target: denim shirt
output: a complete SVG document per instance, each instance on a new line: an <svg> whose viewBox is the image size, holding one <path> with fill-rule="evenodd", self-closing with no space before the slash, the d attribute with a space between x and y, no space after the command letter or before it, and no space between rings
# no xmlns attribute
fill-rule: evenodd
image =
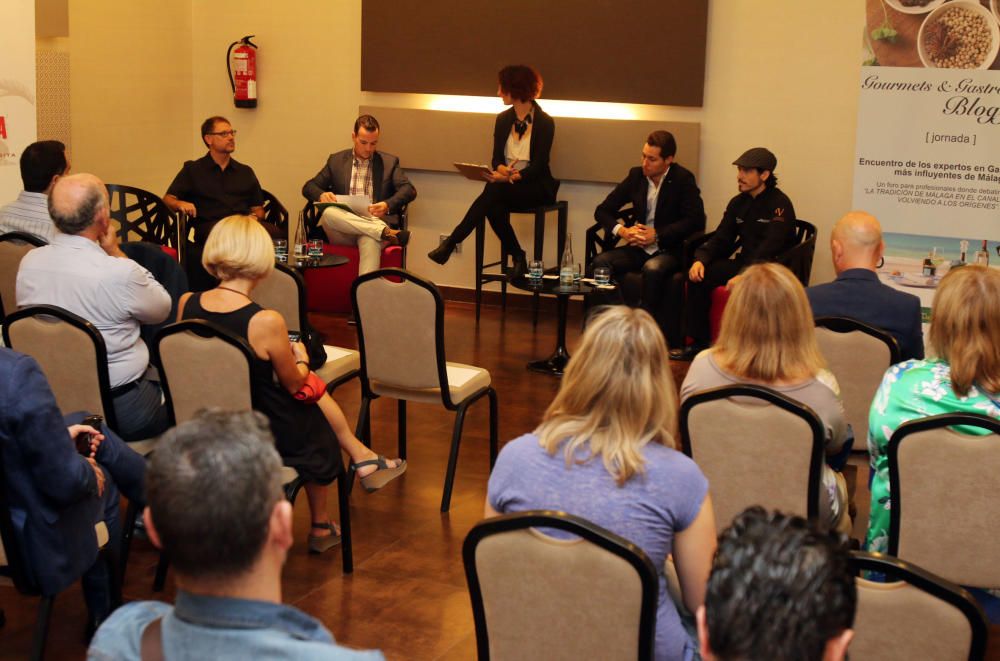
<svg viewBox="0 0 1000 661"><path fill-rule="evenodd" d="M159 601L133 602L118 609L104 622L95 635L88 651L87 659L94 661L140 659L141 637L145 627L155 619L162 617L162 641L164 658L170 660L204 659L244 661L251 658L282 659L324 659L334 661L385 661L380 651L358 651L336 645L332 634L316 619L291 606L260 601L199 595L179 590L174 607Z"/></svg>

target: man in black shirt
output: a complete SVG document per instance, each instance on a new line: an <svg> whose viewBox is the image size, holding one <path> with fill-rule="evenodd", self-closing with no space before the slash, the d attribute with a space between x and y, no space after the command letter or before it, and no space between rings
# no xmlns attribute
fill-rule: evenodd
<svg viewBox="0 0 1000 661"><path fill-rule="evenodd" d="M757 147L747 151L734 162L738 171L737 181L740 193L729 201L720 225L712 237L695 251L694 261L688 272L688 284L684 315L686 334L694 340L692 345L671 351L671 359L690 360L700 351L708 346L710 340L709 315L712 291L718 286L729 285L742 269L754 263L771 261L795 243L795 213L791 201L777 186L777 177L773 174L778 160L767 148ZM729 257L738 246L742 249L733 259Z"/></svg>
<svg viewBox="0 0 1000 661"><path fill-rule="evenodd" d="M196 245L188 249L186 260L189 282L193 292L214 287L214 281L204 270L200 263L202 247L215 223L232 214L250 214L263 221L264 215L262 189L252 168L233 159L231 155L235 149L235 131L227 119L217 116L205 120L201 127L202 138L208 148L207 154L200 159L187 161L171 183L164 198L165 203L173 212L182 211L190 216L189 226L194 228ZM280 235L276 227L264 224L273 237Z"/></svg>

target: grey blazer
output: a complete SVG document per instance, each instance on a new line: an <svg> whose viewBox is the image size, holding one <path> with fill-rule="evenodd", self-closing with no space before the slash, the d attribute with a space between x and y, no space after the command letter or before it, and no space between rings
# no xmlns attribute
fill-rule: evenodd
<svg viewBox="0 0 1000 661"><path fill-rule="evenodd" d="M374 203L385 201L388 205L388 216L397 216L402 207L416 198L416 191L399 164L399 158L384 152L376 152L372 158ZM317 201L323 192L331 192L335 194L347 194L350 189L350 180L353 164L353 149L348 149L330 155L326 164L315 176L304 184L301 194L311 201ZM398 219L386 219L392 225L398 225Z"/></svg>

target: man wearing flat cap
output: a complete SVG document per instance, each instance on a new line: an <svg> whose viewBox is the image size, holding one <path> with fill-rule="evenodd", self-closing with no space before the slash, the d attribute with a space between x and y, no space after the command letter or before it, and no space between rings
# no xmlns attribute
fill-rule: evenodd
<svg viewBox="0 0 1000 661"><path fill-rule="evenodd" d="M756 147L746 151L735 161L739 194L730 200L718 228L712 236L696 250L688 275L687 297L684 304L685 332L695 341L690 346L671 350L671 359L692 360L697 353L709 345L710 338L709 315L712 291L719 286L726 285L746 267L754 263L771 261L795 243L795 213L791 201L777 186L777 178L774 173L777 163L775 155L766 148ZM738 243L741 248L740 254L730 258Z"/></svg>

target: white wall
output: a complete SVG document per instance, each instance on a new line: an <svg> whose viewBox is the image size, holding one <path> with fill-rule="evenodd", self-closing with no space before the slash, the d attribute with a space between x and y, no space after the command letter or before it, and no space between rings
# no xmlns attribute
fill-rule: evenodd
<svg viewBox="0 0 1000 661"><path fill-rule="evenodd" d="M361 0L300 0L291 4L260 0L180 0L159 4L121 0L71 0L71 21L75 168L163 192L182 161L203 153L196 126L210 114L228 115L238 130L236 158L253 166L262 182L295 214L302 204L300 188L322 165L327 154L349 146L349 132L359 104L425 107L423 95L364 93L360 91ZM633 106L641 120L698 120L702 127L700 182L711 229L716 225L729 198L736 192L733 161L746 147L766 145L778 155L781 186L794 201L798 215L819 225L821 233L813 273L814 283L832 278L827 242L832 223L850 206L856 117L859 41L864 24L862 0L818 4L799 0L715 0L710 3L705 102L703 109ZM459 220L480 187L453 174L410 171L420 196L411 209L412 241L408 266L444 285L472 286L472 244L443 268L429 262L424 255ZM234 109L223 62L227 45L246 34L255 34L260 48L260 106L254 110ZM568 200L575 253L582 258L584 230L591 224L593 209L611 187L564 181L559 197ZM664 45L664 66L684 66L683 53L674 53ZM492 92L494 72L484 72L484 95ZM153 49L170 48L172 58L155 58Z"/></svg>

